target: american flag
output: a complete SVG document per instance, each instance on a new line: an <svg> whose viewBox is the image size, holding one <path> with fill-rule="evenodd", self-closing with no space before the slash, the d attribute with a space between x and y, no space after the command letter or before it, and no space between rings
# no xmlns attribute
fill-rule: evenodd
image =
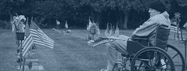
<svg viewBox="0 0 187 71"><path fill-rule="evenodd" d="M26 33L26 38L23 42L23 48L22 53L23 51L23 56L27 55L26 54L32 46L32 44L36 44L44 46L51 48L53 48L54 44L54 41L45 34L32 20L31 22L30 29L28 26L28 21L26 24L26 31L27 35Z"/></svg>
<svg viewBox="0 0 187 71"><path fill-rule="evenodd" d="M180 33L181 33L177 27L172 25L171 24L171 29L170 27L171 32L177 33L177 29L179 34Z"/></svg>
<svg viewBox="0 0 187 71"><path fill-rule="evenodd" d="M23 55L24 57L32 45L33 43L32 34L31 34L24 40L23 45L23 51L22 49L23 53Z"/></svg>
<svg viewBox="0 0 187 71"><path fill-rule="evenodd" d="M23 56L27 55L26 54L32 46L33 43L32 34L30 34L30 31L28 23L28 18L26 22L26 28L25 26L26 30L25 28L25 34L26 38L23 42L23 48L22 53L23 51Z"/></svg>
<svg viewBox="0 0 187 71"><path fill-rule="evenodd" d="M32 35L34 44L42 45L50 48L53 48L54 44L54 41L45 34L33 21L31 21L31 25L30 32Z"/></svg>

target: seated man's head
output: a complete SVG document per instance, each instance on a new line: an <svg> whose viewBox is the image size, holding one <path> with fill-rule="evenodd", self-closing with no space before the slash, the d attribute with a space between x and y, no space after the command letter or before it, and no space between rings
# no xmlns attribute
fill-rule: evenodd
<svg viewBox="0 0 187 71"><path fill-rule="evenodd" d="M159 1L161 0L156 0L158 1L155 1L151 3L150 2L149 8L149 12L151 17L155 15L159 14L165 11L166 11L166 7L163 2Z"/></svg>

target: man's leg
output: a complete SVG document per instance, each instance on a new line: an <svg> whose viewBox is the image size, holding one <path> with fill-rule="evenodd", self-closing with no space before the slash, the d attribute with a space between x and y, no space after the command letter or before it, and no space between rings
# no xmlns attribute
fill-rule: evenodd
<svg viewBox="0 0 187 71"><path fill-rule="evenodd" d="M118 36L123 39L125 39L123 38L127 39L127 40L118 40L112 41L114 42L107 43L107 55L108 59L107 64L107 70L110 71L111 71L114 65L117 60L117 56L120 56L116 54L118 54L116 51L116 50L120 52L121 53L126 54L127 52L126 53L126 48L127 42L128 39L127 38L129 37L125 36Z"/></svg>
<svg viewBox="0 0 187 71"><path fill-rule="evenodd" d="M117 56L118 56L117 52L119 52L115 49L114 49L112 45L108 44L107 45L107 70L111 71L114 65L117 60Z"/></svg>

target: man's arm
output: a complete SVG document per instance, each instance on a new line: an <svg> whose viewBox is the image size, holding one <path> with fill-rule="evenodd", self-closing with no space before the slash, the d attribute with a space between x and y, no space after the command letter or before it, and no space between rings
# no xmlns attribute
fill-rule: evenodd
<svg viewBox="0 0 187 71"><path fill-rule="evenodd" d="M158 24L156 20L157 19L149 19L149 20L145 22L138 28L133 32L132 36L145 37L147 36L156 29L156 27Z"/></svg>

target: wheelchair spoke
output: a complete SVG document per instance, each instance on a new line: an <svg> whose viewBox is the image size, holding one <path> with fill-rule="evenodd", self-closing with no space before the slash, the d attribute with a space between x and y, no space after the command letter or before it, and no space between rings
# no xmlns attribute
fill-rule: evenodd
<svg viewBox="0 0 187 71"><path fill-rule="evenodd" d="M148 55L150 64L151 68L153 66L152 61L150 56L150 52L148 52Z"/></svg>
<svg viewBox="0 0 187 71"><path fill-rule="evenodd" d="M142 61L137 69L140 70L141 67L143 63Z"/></svg>
<svg viewBox="0 0 187 71"><path fill-rule="evenodd" d="M134 71L175 71L174 63L173 62L171 58L163 49L154 47L152 48L147 48L143 49L137 53L135 57L133 59L131 65L132 63L131 70ZM176 54L175 55L176 57Z"/></svg>
<svg viewBox="0 0 187 71"><path fill-rule="evenodd" d="M145 65L145 67L151 68L148 64L147 62L143 61L143 62Z"/></svg>
<svg viewBox="0 0 187 71"><path fill-rule="evenodd" d="M178 55L178 54L179 53L175 54L172 58L172 59Z"/></svg>
<svg viewBox="0 0 187 71"><path fill-rule="evenodd" d="M170 56L172 59L175 65L176 70L179 71L184 71L185 67L185 65L184 67L185 62L184 58L181 52L179 51L181 50L176 49L178 48L171 45L167 45L167 53L171 55Z"/></svg>

